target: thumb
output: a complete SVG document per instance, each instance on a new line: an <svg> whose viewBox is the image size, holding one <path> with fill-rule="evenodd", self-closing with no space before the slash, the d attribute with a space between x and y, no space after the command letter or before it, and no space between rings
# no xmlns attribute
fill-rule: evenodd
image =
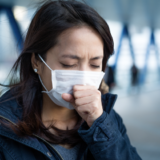
<svg viewBox="0 0 160 160"><path fill-rule="evenodd" d="M64 100L71 103L74 103L75 99L74 99L73 95L66 93L64 93L61 95Z"/></svg>

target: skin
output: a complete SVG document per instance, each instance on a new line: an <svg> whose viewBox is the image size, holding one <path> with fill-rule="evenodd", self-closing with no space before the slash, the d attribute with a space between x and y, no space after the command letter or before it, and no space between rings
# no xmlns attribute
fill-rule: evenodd
<svg viewBox="0 0 160 160"><path fill-rule="evenodd" d="M57 45L50 49L46 54L46 63L54 70L70 70L89 71L102 72L103 48L103 42L99 34L90 27L86 26L71 28L65 31L59 36ZM68 126L68 129L72 129L76 123L77 119L77 113L86 121L89 127L91 127L93 123L96 119L102 115L103 111L101 100L101 93L93 86L74 85L73 90L73 96L69 94L65 93L62 94L62 98L67 101L73 104L76 110L70 110L64 107L56 105L48 96L47 94L43 93L43 106L42 113L41 117L44 124L46 126L50 125L51 121L55 120L56 123L54 124L57 128L65 130ZM31 59L32 67L38 70L37 74L39 74L42 80L48 91L52 89L51 75L51 71L46 66L44 63L36 59L33 52Z"/></svg>

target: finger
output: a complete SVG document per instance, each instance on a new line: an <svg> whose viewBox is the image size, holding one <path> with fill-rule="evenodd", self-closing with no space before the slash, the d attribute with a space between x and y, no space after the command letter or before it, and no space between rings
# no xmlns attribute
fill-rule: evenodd
<svg viewBox="0 0 160 160"><path fill-rule="evenodd" d="M80 90L96 90L98 89L94 86L86 85L74 85L73 88L73 92Z"/></svg>
<svg viewBox="0 0 160 160"><path fill-rule="evenodd" d="M92 101L91 103L85 104L80 106L76 106L76 109L78 113L85 114L92 114L94 108L92 107L93 105Z"/></svg>
<svg viewBox="0 0 160 160"><path fill-rule="evenodd" d="M90 105L92 104L83 104L85 105L77 106L77 111L80 112L89 113L91 110Z"/></svg>
<svg viewBox="0 0 160 160"><path fill-rule="evenodd" d="M91 95L91 96L84 97L76 99L75 100L75 105L78 106L79 106L90 103L95 100L95 96Z"/></svg>
<svg viewBox="0 0 160 160"><path fill-rule="evenodd" d="M81 91L77 91L73 92L74 97L75 99L84 97L93 95L94 93L94 91L92 90L79 90Z"/></svg>
<svg viewBox="0 0 160 160"><path fill-rule="evenodd" d="M73 103L75 102L75 100L73 96L73 95L66 93L64 93L61 95L64 100L68 102Z"/></svg>
<svg viewBox="0 0 160 160"><path fill-rule="evenodd" d="M77 111L77 112L82 113L80 112L92 114L93 112L97 111L100 105L98 105L100 104L96 102L98 101L90 101L92 102L78 106L77 104L75 108Z"/></svg>

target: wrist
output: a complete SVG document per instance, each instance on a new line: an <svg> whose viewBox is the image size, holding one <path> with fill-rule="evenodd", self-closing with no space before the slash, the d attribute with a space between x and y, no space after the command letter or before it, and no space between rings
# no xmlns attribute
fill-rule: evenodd
<svg viewBox="0 0 160 160"><path fill-rule="evenodd" d="M88 127L90 128L96 120L100 118L102 116L103 112L102 110L102 113L98 116L91 122L87 123Z"/></svg>

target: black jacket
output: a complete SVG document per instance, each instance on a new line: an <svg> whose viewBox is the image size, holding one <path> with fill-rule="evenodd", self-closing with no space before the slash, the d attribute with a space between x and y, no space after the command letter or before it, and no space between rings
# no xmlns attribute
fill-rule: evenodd
<svg viewBox="0 0 160 160"><path fill-rule="evenodd" d="M86 148L84 154L79 156L81 160L91 159L92 160L142 160L137 153L135 148L131 146L129 139L126 133L126 129L122 122L121 117L112 109L117 97L118 96L110 94L106 94L102 96L102 102L104 110L103 114L96 120L90 128L88 127L86 121L82 124L78 131L79 134L83 140ZM0 127L0 160L62 160L61 155L46 141L40 137L34 134L30 137L26 137L22 138L18 136L10 129L5 127L1 124ZM8 121L16 125L16 123L22 116L22 111L23 113L22 107L18 105L16 99L14 99L6 102L0 103L0 118ZM0 99L0 102L4 101L12 96L10 92L6 92Z"/></svg>

